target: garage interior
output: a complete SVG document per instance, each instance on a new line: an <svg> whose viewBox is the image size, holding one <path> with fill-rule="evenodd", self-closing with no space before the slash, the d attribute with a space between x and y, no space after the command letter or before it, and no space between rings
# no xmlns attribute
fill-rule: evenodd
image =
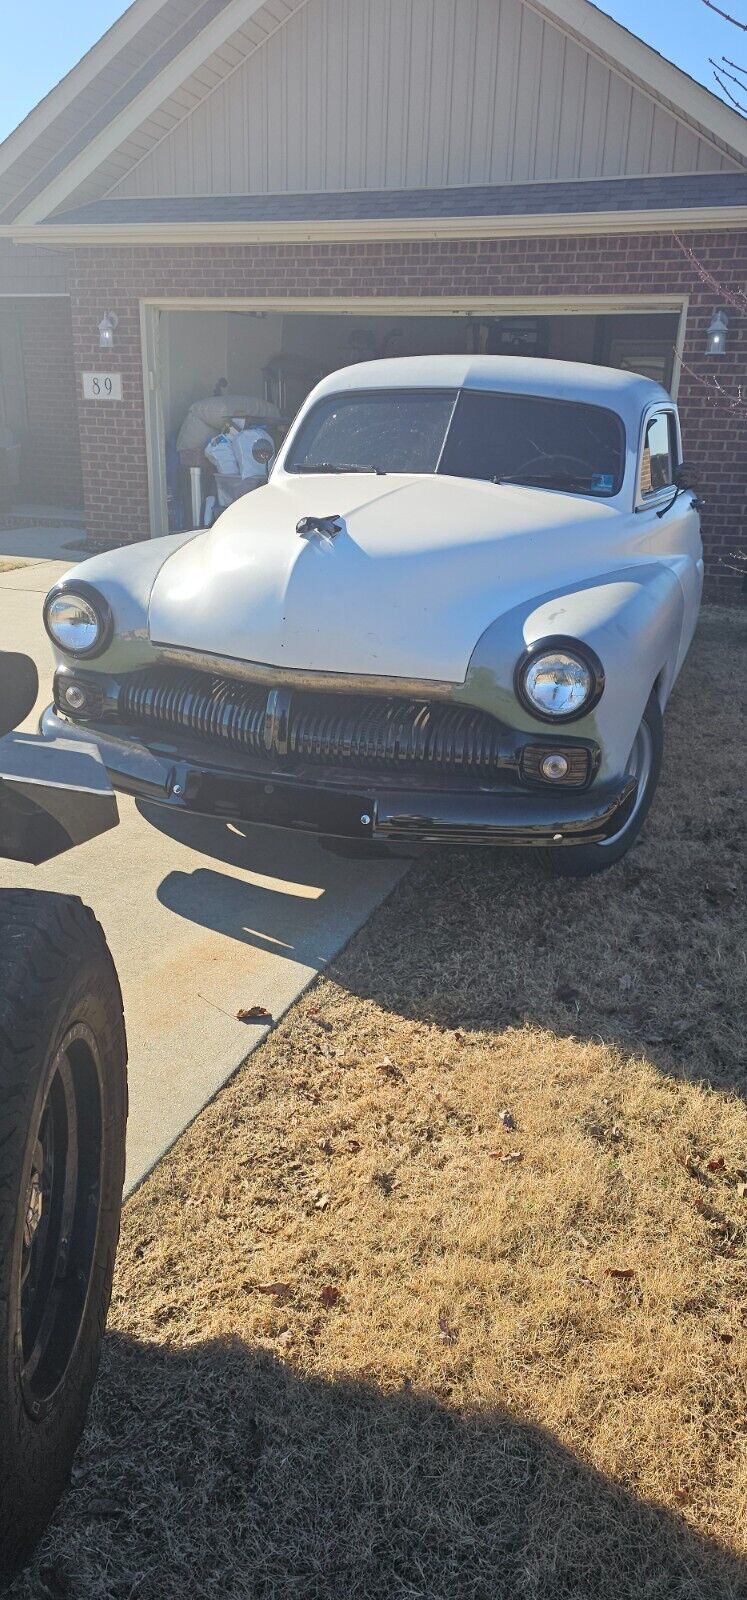
<svg viewBox="0 0 747 1600"><path fill-rule="evenodd" d="M643 373L671 390L679 336L678 312L492 316L453 313L446 316L395 314L316 313L191 308L160 310L158 324L159 412L155 450L160 456L159 478L166 502L161 515L154 514L154 532L178 531L213 520L218 511L212 467L205 457L177 450L178 436L191 405L217 395L255 399L276 408L280 419L269 426L277 444L308 392L324 376L338 368L376 358L439 353L482 353L529 355L602 364Z"/></svg>

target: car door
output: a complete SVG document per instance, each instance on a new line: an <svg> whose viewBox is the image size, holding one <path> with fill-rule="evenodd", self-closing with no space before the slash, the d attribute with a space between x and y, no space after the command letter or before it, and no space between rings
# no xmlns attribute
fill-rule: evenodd
<svg viewBox="0 0 747 1600"><path fill-rule="evenodd" d="M675 473L682 460L681 435L676 407L663 405L649 408L644 416L641 433L635 509L638 528L637 544L668 563L676 573L682 587L685 601L682 635L675 676L690 644L697 620L703 584L703 558L699 515L693 504L693 494L686 490L676 497Z"/></svg>

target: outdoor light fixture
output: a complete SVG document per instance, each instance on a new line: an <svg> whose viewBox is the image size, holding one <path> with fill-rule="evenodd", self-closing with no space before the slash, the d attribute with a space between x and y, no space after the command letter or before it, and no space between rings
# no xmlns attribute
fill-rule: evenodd
<svg viewBox="0 0 747 1600"><path fill-rule="evenodd" d="M714 313L707 332L707 355L712 356L724 356L726 352L726 341L728 330L728 318L722 310L718 310Z"/></svg>
<svg viewBox="0 0 747 1600"><path fill-rule="evenodd" d="M116 314L107 311L98 326L100 348L104 350L112 350L114 342L114 333L118 325L118 318Z"/></svg>

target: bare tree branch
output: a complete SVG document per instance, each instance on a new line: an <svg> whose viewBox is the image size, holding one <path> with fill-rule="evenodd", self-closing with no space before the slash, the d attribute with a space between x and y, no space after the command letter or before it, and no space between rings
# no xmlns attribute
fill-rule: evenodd
<svg viewBox="0 0 747 1600"><path fill-rule="evenodd" d="M741 315L747 315L747 289L733 289L719 282L708 270L688 244L675 233L674 238L703 283Z"/></svg>
<svg viewBox="0 0 747 1600"><path fill-rule="evenodd" d="M747 22L742 22L735 18L728 12L724 10L712 0L703 0L703 4L728 22L746 32L747 32Z"/></svg>
<svg viewBox="0 0 747 1600"><path fill-rule="evenodd" d="M737 75L731 72L726 71L726 66L730 64L724 57L722 62L718 62L712 58L709 58L710 63L713 67L716 73L721 73L738 87L742 91L747 92L747 84Z"/></svg>
<svg viewBox="0 0 747 1600"><path fill-rule="evenodd" d="M704 375L699 373L683 359L680 352L679 357L682 370L687 373L689 377L710 395L715 407L727 407L731 412L747 414L747 395L742 384L738 385L734 391L730 391L713 375Z"/></svg>
<svg viewBox="0 0 747 1600"><path fill-rule="evenodd" d="M714 64L714 76L717 82L731 104L741 113L747 115L747 106L742 105L733 95L728 88L721 77L719 72ZM731 77L731 74L726 75Z"/></svg>

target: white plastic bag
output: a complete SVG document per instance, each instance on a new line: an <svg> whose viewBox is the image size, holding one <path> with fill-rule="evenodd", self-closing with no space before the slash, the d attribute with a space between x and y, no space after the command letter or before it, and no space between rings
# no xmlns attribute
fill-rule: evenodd
<svg viewBox="0 0 747 1600"><path fill-rule="evenodd" d="M259 426L251 426L238 433L233 440L233 448L240 473L243 479L257 478L264 482L274 459L275 450L272 438L266 430ZM254 455L255 447L260 443L268 445L272 453L269 463L265 464Z"/></svg>
<svg viewBox="0 0 747 1600"><path fill-rule="evenodd" d="M233 439L234 430L230 429L209 440L205 447L204 453L216 472L227 475L235 475L237 466L237 460L234 448Z"/></svg>

